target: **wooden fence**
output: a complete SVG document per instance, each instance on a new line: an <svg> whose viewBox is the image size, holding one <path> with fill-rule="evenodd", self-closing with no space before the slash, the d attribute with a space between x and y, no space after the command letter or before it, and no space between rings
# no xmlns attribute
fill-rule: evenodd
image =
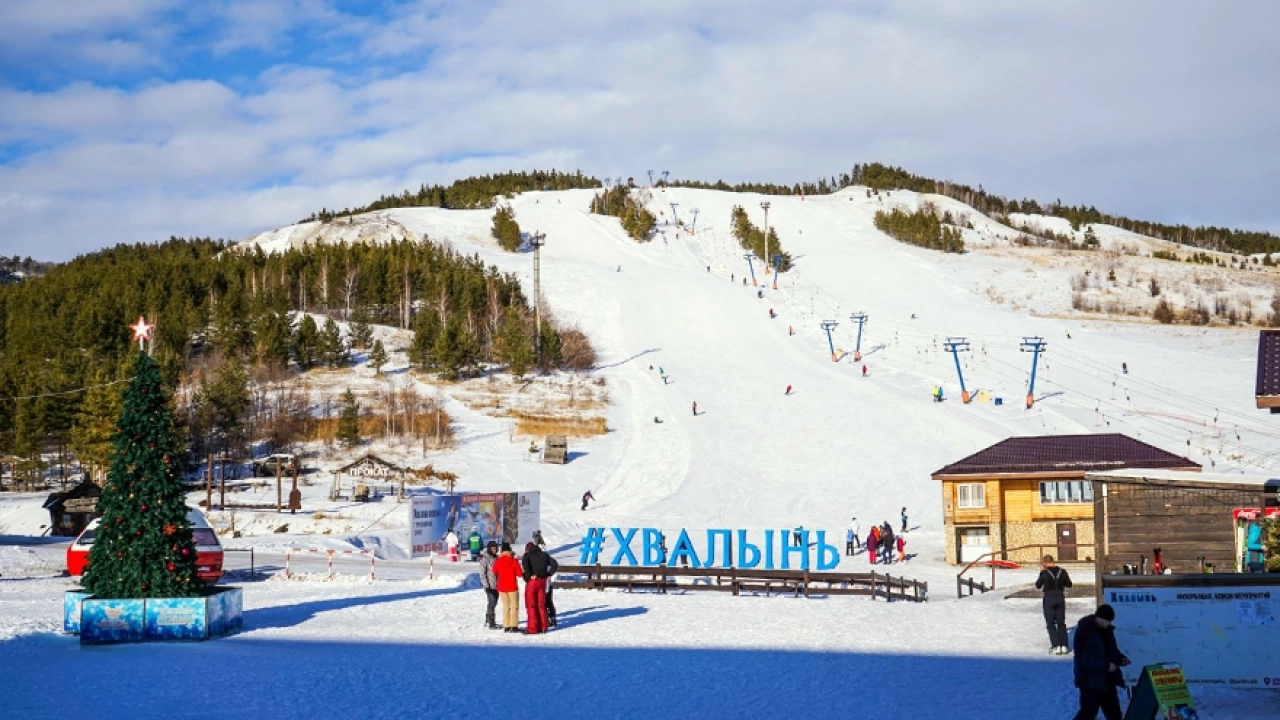
<svg viewBox="0 0 1280 720"><path fill-rule="evenodd" d="M646 590L659 592L718 591L739 595L743 593L772 595L790 594L794 596L861 595L884 599L923 602L928 601L928 583L874 572L866 573L817 572L804 570L737 569L732 568L644 567L561 564L555 582L555 588L607 589Z"/></svg>

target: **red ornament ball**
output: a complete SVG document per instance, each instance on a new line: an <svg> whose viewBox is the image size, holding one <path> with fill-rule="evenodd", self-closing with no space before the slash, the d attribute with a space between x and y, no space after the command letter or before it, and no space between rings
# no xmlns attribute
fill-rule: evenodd
<svg viewBox="0 0 1280 720"><path fill-rule="evenodd" d="M142 534L142 530L140 529L135 531L135 535L137 536L141 536Z"/></svg>
<svg viewBox="0 0 1280 720"><path fill-rule="evenodd" d="M170 572L174 572L176 570L176 566L172 563L167 563L167 568Z"/></svg>
<svg viewBox="0 0 1280 720"><path fill-rule="evenodd" d="M146 512L148 509L148 505L144 504L140 507L141 511Z"/></svg>
<svg viewBox="0 0 1280 720"><path fill-rule="evenodd" d="M122 552L118 551L116 556L122 558L123 554Z"/></svg>
<svg viewBox="0 0 1280 720"><path fill-rule="evenodd" d="M185 556L189 555L190 553L190 549L188 548L183 548L181 552Z"/></svg>

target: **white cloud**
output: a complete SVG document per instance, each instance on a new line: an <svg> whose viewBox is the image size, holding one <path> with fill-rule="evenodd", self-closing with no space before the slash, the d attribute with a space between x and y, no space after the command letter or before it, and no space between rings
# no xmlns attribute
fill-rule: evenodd
<svg viewBox="0 0 1280 720"><path fill-rule="evenodd" d="M32 143L43 150L0 166L0 221L6 241L61 258L97 244L190 234L238 236L295 220L317 208L359 205L383 193L468 174L542 165L626 177L659 166L680 177L790 182L845 171L855 162L877 159L1007 193L1084 203L1154 219L1280 228L1280 218L1265 193L1280 177L1280 150L1272 126L1280 108L1280 48L1268 35L1280 17L1280 6L1239 3L1140 2L1037 5L1007 0L976 4L957 0L806 3L670 2L625 5L594 2L411 3L400 6L388 23L342 16L319 2L284 0L261 9L232 1L210 11L243 30L239 42L269 48L284 32L308 23L329 43L306 48L305 56L343 58L342 64L316 68L291 62L232 85L212 80L157 82L129 92L78 82L50 92L0 91L0 143Z"/></svg>

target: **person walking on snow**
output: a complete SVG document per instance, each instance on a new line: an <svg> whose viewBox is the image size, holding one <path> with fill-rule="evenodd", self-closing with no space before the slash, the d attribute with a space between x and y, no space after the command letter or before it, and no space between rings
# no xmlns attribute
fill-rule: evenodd
<svg viewBox="0 0 1280 720"><path fill-rule="evenodd" d="M1063 569L1056 566L1053 555L1045 555L1042 560L1041 571L1035 584L1036 588L1043 591L1042 608L1051 647L1050 653L1061 655L1068 654L1068 639L1065 621L1065 589L1072 587L1072 582L1068 573Z"/></svg>
<svg viewBox="0 0 1280 720"><path fill-rule="evenodd" d="M1123 720L1116 688L1125 684L1120 668L1131 664L1129 658L1119 651L1114 632L1115 612L1111 605L1103 604L1093 614L1083 617L1077 625L1074 641L1073 673L1075 686L1079 689L1080 711L1074 716L1076 720L1093 720L1100 709L1107 720Z"/></svg>
<svg viewBox="0 0 1280 720"><path fill-rule="evenodd" d="M878 527L873 526L868 534L866 544L866 549L870 564L875 565L877 561L879 533Z"/></svg>
<svg viewBox="0 0 1280 720"><path fill-rule="evenodd" d="M698 414L697 407L697 402L693 400L692 405L692 413L695 418Z"/></svg>
<svg viewBox="0 0 1280 720"><path fill-rule="evenodd" d="M856 551L860 544L860 532L859 534L860 526L856 517L853 517L851 523L851 531L853 535L853 540Z"/></svg>
<svg viewBox="0 0 1280 720"><path fill-rule="evenodd" d="M468 538L468 545L470 556L472 562L478 561L482 548L483 541L482 537L477 530L473 529Z"/></svg>
<svg viewBox="0 0 1280 720"><path fill-rule="evenodd" d="M793 336L794 335L794 331L793 326L788 326L789 336Z"/></svg>
<svg viewBox="0 0 1280 720"><path fill-rule="evenodd" d="M587 509L589 501L594 501L595 499L591 492L587 491L582 498L582 503L581 510L585 511Z"/></svg>
<svg viewBox="0 0 1280 720"><path fill-rule="evenodd" d="M519 588L518 581L522 573L521 565L516 559L509 543L502 543L499 557L493 561L492 571L496 579L496 587L502 602L504 620L503 624L504 632L512 633L519 632Z"/></svg>
<svg viewBox="0 0 1280 720"><path fill-rule="evenodd" d="M794 540L793 544L798 547L801 546L804 541L804 530L802 525L796 527L793 533Z"/></svg>
<svg viewBox="0 0 1280 720"><path fill-rule="evenodd" d="M908 528L908 519L907 508L903 507L901 511L901 533L907 532Z"/></svg>
<svg viewBox="0 0 1280 720"><path fill-rule="evenodd" d="M485 552L481 554L479 562L479 577L487 599L485 627L491 629L497 629L495 614L499 596L496 576L493 572L493 564L497 557L499 548L495 541L490 541L487 545Z"/></svg>
<svg viewBox="0 0 1280 720"><path fill-rule="evenodd" d="M854 541L855 537L853 529L851 528L847 530L846 537L846 556L854 556Z"/></svg>
<svg viewBox="0 0 1280 720"><path fill-rule="evenodd" d="M905 562L905 538L900 534L896 539L898 557L897 561L901 563Z"/></svg>
<svg viewBox="0 0 1280 720"><path fill-rule="evenodd" d="M886 521L881 528L880 541L880 547L882 548L884 564L892 564L893 559L894 537L891 525Z"/></svg>
<svg viewBox="0 0 1280 720"><path fill-rule="evenodd" d="M773 309L771 307L769 310L769 316L771 319L775 318L775 314Z"/></svg>

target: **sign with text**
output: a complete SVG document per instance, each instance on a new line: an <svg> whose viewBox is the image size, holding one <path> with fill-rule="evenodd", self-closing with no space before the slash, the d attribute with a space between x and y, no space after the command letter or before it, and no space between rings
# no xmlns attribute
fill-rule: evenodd
<svg viewBox="0 0 1280 720"><path fill-rule="evenodd" d="M519 493L477 493L458 495L413 495L408 498L410 518L410 557L418 557L447 552L446 537L451 529L457 534L460 547L466 547L468 538L473 530L480 534L482 542L495 541L521 545L532 540L533 533L539 529L539 492L523 492Z"/></svg>
<svg viewBox="0 0 1280 720"><path fill-rule="evenodd" d="M1248 585L1202 584L1180 587L1167 585L1107 587L1104 575L1102 600L1116 609L1116 635L1121 650L1135 661L1125 669L1126 682L1136 682L1135 668L1159 663L1168 658L1183 659L1179 671L1190 684L1209 684L1251 688L1280 688L1280 625L1277 621L1277 611L1280 607L1280 578L1273 584Z"/></svg>
<svg viewBox="0 0 1280 720"><path fill-rule="evenodd" d="M748 530L708 529L703 554L699 555L687 530L681 529L668 555L665 535L655 528L608 528L588 528L580 547L580 565L602 564L649 567L685 565L697 568L784 569L827 571L838 566L840 556L837 548L825 542L826 531L811 532L802 528L758 531L759 535L748 539ZM606 544L615 548L611 554L605 551ZM715 561L719 551L720 563Z"/></svg>

